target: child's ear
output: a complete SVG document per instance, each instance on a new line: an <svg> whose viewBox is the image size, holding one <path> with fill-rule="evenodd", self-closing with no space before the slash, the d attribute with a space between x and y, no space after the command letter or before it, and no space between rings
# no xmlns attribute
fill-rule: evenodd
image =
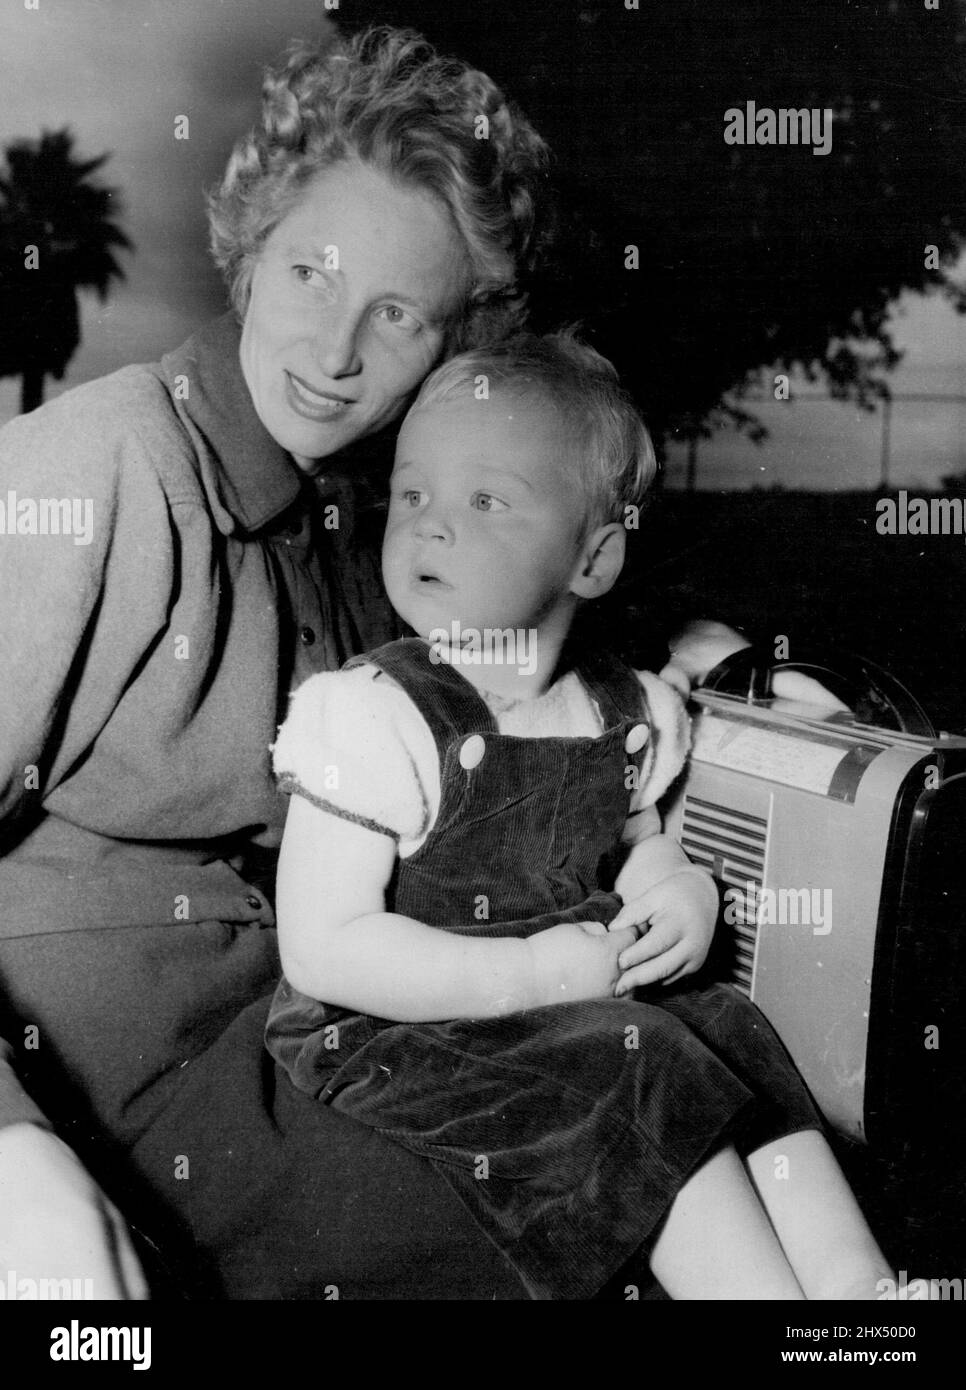
<svg viewBox="0 0 966 1390"><path fill-rule="evenodd" d="M626 548L626 534L621 522L611 522L597 528L586 537L581 547L580 555L571 580L570 591L581 598L590 599L601 597L609 591L617 581L624 564Z"/></svg>

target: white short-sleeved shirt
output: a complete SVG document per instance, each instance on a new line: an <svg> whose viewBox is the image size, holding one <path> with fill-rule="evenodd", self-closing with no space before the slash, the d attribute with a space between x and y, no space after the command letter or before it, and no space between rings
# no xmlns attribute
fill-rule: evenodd
<svg viewBox="0 0 966 1390"><path fill-rule="evenodd" d="M399 857L406 857L421 846L432 828L440 803L440 764L432 731L413 701L389 675L370 663L340 671L315 674L294 693L288 714L274 746L274 771L289 789L305 794L318 804L387 833L397 840ZM651 672L636 672L645 696L649 734L638 785L632 794L624 841L632 844L661 830L654 804L682 768L689 746L689 722L679 692ZM481 691L501 734L527 738L552 737L598 737L605 731L599 708L580 678L570 671L539 697L512 702Z"/></svg>

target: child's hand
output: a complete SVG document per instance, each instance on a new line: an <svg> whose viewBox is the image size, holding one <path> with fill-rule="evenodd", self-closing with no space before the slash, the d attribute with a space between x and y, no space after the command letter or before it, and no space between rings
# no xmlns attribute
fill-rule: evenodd
<svg viewBox="0 0 966 1390"><path fill-rule="evenodd" d="M636 940L637 934L633 929L610 931L599 921L577 924L563 923L539 932L528 938L535 967L535 1006L608 997L612 997L621 975L620 954Z"/></svg>
<svg viewBox="0 0 966 1390"><path fill-rule="evenodd" d="M636 988L662 981L667 984L699 969L708 954L718 913L718 893L710 876L694 869L686 869L667 877L639 896L625 904L610 924L609 931L623 934L627 928L640 928L643 934L620 953L619 962L622 973L614 994L621 996Z"/></svg>

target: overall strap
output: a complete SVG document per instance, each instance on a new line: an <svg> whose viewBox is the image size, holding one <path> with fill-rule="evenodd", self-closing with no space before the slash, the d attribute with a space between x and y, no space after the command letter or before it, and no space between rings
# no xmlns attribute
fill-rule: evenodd
<svg viewBox="0 0 966 1390"><path fill-rule="evenodd" d="M610 728L625 720L641 721L647 718L647 707L642 686L633 669L608 650L596 649L583 654L576 665L577 673L598 703L605 728Z"/></svg>
<svg viewBox="0 0 966 1390"><path fill-rule="evenodd" d="M496 722L488 706L469 681L446 661L432 662L429 644L417 638L406 638L386 644L372 652L353 658L342 669L372 663L397 682L417 707L431 729L442 762L446 749L453 740L474 733L497 733Z"/></svg>

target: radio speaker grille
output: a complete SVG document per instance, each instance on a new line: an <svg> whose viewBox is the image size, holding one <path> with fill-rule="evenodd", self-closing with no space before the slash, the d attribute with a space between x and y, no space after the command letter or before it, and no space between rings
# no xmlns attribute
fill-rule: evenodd
<svg viewBox="0 0 966 1390"><path fill-rule="evenodd" d="M711 872L720 885L728 889L734 922L724 927L731 945L727 972L732 983L747 995L751 996L757 938L758 896L763 883L768 827L767 820L721 804L685 794L680 842L692 860Z"/></svg>

